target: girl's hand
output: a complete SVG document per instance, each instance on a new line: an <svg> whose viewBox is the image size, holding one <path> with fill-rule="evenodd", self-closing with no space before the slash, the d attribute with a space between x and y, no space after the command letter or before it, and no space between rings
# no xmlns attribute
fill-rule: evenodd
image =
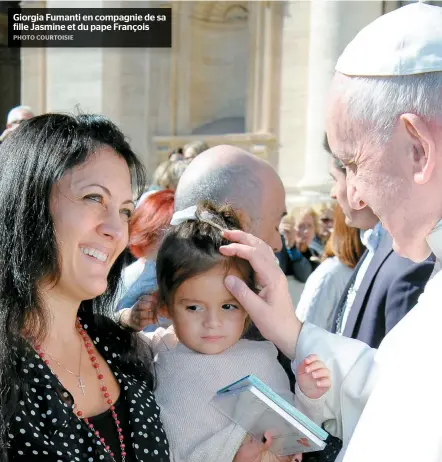
<svg viewBox="0 0 442 462"><path fill-rule="evenodd" d="M302 392L310 399L317 399L323 396L331 387L331 375L330 371L323 362L319 360L318 356L313 354L309 356L297 366L297 375L296 373L297 382Z"/></svg>

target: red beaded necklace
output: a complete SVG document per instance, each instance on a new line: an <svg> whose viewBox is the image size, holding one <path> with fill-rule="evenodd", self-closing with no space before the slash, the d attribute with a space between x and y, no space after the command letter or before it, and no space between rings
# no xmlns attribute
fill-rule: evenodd
<svg viewBox="0 0 442 462"><path fill-rule="evenodd" d="M96 371L101 387L100 388L106 403L110 405L110 410L112 414L120 442L120 446L122 462L125 462L126 453L125 450L124 437L118 416L116 412L114 404L107 387L106 387L103 374L101 372L97 357L94 354L93 345L87 333L81 324L79 318L77 318L76 327L83 341L93 366ZM109 454L113 461L115 462L114 456L116 455L111 450L110 446L106 443L104 438L100 435L99 431L95 429L93 424L88 419L83 417L83 413L74 403L73 411L77 418L84 421L92 433L100 442L104 447L105 452ZM50 365L50 361L45 357L45 353L40 345L36 345L35 349L40 357L49 368L54 376L58 379L58 377L52 369Z"/></svg>

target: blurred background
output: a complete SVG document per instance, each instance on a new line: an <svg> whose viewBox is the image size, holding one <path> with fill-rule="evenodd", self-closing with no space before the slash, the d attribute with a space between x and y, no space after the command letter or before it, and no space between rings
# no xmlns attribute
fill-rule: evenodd
<svg viewBox="0 0 442 462"><path fill-rule="evenodd" d="M195 140L203 140L210 146L222 143L238 145L267 160L275 167L284 182L289 207L327 201L330 187L328 171L328 156L323 147L324 127L323 112L328 87L336 60L346 45L360 29L375 18L404 4L400 1L239 1L156 1L118 2L0 1L0 117L5 119L9 109L20 104L30 106L36 114L51 111L81 111L102 113L112 118L126 133L151 174L170 152ZM86 7L171 7L173 14L173 49L23 49L7 49L7 8L58 7L75 7L80 9Z"/></svg>

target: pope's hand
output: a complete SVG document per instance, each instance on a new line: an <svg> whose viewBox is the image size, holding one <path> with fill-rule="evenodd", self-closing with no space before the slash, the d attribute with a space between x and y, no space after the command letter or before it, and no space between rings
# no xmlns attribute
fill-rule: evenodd
<svg viewBox="0 0 442 462"><path fill-rule="evenodd" d="M235 256L248 260L256 274L256 280L260 287L258 295L249 289L245 282L234 276L226 276L225 283L227 288L246 310L263 336L272 342L288 357L293 359L296 347L297 339L302 326L296 315L288 289L287 278L281 270L272 249L261 240L240 230L224 230L224 237L234 243L220 247L220 252L226 256Z"/></svg>

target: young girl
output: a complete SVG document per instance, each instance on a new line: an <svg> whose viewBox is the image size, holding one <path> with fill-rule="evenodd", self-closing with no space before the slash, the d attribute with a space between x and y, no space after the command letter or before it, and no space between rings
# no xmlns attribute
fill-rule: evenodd
<svg viewBox="0 0 442 462"><path fill-rule="evenodd" d="M222 237L222 229L240 229L240 224L232 209L228 205L218 208L206 203L196 207L192 207L176 214L158 252L157 273L161 311L166 309L174 325L167 329L158 328L154 333L145 334L150 341L156 356L155 367L158 382L155 397L161 409L161 415L175 460L182 462L231 462L246 435L245 431L222 414L210 402L217 390L249 374L254 374L279 394L291 402L296 401L290 390L289 379L277 360L277 350L272 343L250 341L241 338L249 324L248 314L224 286L224 278L228 275L238 276L255 290L254 274L248 262L237 258L224 257L219 252L220 246L230 243ZM308 366L313 370L308 374L304 371L304 363L300 366L297 393L304 392L312 408L300 410L314 420L316 407L321 406L321 398L330 386L329 372L321 362L316 360Z"/></svg>

